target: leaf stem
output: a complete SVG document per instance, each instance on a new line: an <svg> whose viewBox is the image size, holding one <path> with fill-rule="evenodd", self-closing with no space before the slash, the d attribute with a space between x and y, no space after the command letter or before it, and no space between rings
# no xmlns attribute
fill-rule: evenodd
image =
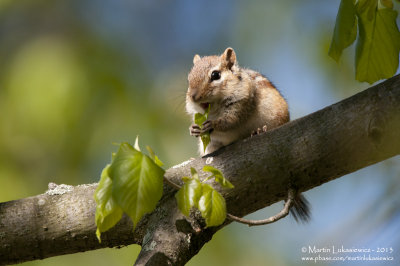
<svg viewBox="0 0 400 266"><path fill-rule="evenodd" d="M211 178L215 178L215 175L210 175L210 176L206 178L201 182L203 183L211 179Z"/></svg>

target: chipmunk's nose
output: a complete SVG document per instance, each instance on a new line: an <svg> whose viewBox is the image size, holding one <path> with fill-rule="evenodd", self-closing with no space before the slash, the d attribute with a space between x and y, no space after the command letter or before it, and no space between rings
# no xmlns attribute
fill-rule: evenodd
<svg viewBox="0 0 400 266"><path fill-rule="evenodd" d="M191 99L195 102L197 102L200 98L199 94L197 90L192 90L190 94Z"/></svg>

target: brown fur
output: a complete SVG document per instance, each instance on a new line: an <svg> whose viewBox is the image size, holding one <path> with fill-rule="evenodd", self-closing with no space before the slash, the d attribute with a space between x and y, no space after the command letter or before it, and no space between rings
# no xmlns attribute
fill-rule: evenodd
<svg viewBox="0 0 400 266"><path fill-rule="evenodd" d="M191 134L198 137L204 132L210 132L211 141L204 153L203 145L199 137L199 150L201 155L210 153L235 141L248 137L255 132L259 132L272 129L288 122L290 118L287 103L280 93L268 79L256 71L239 67L236 60L236 54L232 48L227 48L221 56L207 56L202 58L196 54L193 60L194 64L188 76L189 86L186 97L186 108L188 113L194 116L198 112L203 113L206 105L211 103L211 107L208 119L202 128L195 125L190 126ZM295 219L305 222L309 220L310 214L308 203L302 195L298 194L295 199L294 207L291 211ZM220 79L212 80L210 75L214 71L219 71L221 75Z"/></svg>
<svg viewBox="0 0 400 266"><path fill-rule="evenodd" d="M237 63L236 58L236 54L232 48L227 48L221 56L211 56L199 57L197 54L193 59L194 64L188 76L189 86L186 98L186 110L192 115L198 112L205 112L200 104L211 103L211 108L209 118L211 125L211 141L204 154L201 141L199 141L199 150L202 155L213 152L221 147L243 138L249 137L253 131L264 126L269 130L285 123L289 121L289 115L288 106L285 100L278 91L268 79L259 73L249 69L240 68ZM220 79L212 81L210 77L213 71L220 71L221 75Z"/></svg>

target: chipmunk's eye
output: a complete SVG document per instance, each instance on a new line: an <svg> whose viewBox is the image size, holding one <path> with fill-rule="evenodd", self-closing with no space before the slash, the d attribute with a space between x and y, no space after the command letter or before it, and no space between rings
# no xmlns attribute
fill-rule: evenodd
<svg viewBox="0 0 400 266"><path fill-rule="evenodd" d="M213 71L211 74L211 81L217 80L220 79L221 75L220 71Z"/></svg>

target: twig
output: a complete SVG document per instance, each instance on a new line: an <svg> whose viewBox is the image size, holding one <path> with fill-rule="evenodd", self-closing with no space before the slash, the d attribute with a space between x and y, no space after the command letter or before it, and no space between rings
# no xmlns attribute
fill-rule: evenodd
<svg viewBox="0 0 400 266"><path fill-rule="evenodd" d="M178 190L182 187L181 186L175 183L168 179L169 178L164 177L164 179L165 183L166 183L174 188Z"/></svg>
<svg viewBox="0 0 400 266"><path fill-rule="evenodd" d="M294 195L295 193L293 189L289 189L288 194L288 198L285 203L284 208L277 214L266 219L260 220L250 220L242 218L232 215L228 213L227 216L230 219L237 222L249 225L250 226L255 226L269 224L277 221L287 216L291 207L293 204L294 199Z"/></svg>

